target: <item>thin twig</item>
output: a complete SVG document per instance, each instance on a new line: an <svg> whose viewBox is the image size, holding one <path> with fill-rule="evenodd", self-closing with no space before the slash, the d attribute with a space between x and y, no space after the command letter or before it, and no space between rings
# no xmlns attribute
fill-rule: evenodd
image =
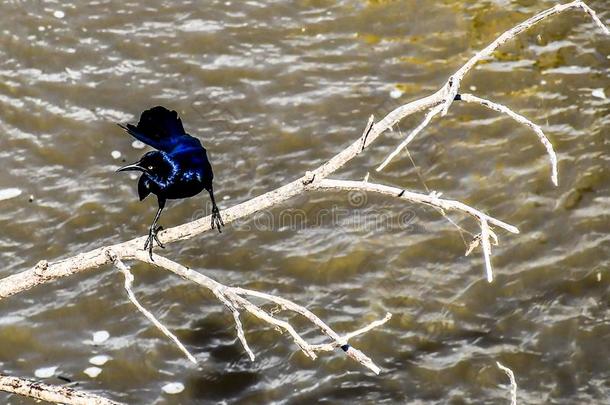
<svg viewBox="0 0 610 405"><path fill-rule="evenodd" d="M588 6L587 4L582 1L578 1L577 3L579 3L579 7L581 8L591 17L593 21L606 35L610 35L610 31L605 25L598 17L595 11Z"/></svg>
<svg viewBox="0 0 610 405"><path fill-rule="evenodd" d="M339 337L335 342L323 344L314 345L314 350L319 351L331 351L339 347L345 346L349 341L351 339L358 336L366 333L371 330L384 324L391 319L392 315L391 313L386 313L385 317L381 319L374 321L370 323L364 327Z"/></svg>
<svg viewBox="0 0 610 405"><path fill-rule="evenodd" d="M490 284L493 280L493 271L491 261L491 254L490 231L489 226L487 221L484 217L480 219L481 233L481 242L484 258L485 266L486 270L487 280Z"/></svg>
<svg viewBox="0 0 610 405"><path fill-rule="evenodd" d="M374 124L374 115L371 115L363 132L363 134L361 138L362 140L361 148L361 152L365 149L368 136Z"/></svg>
<svg viewBox="0 0 610 405"><path fill-rule="evenodd" d="M363 334L385 323L391 318L391 314L387 313L383 319L376 321L361 329L351 333L341 336L337 333L312 312L301 306L284 298L275 296L265 293L237 287L233 287L234 293L249 295L264 299L277 304L284 308L300 314L315 325L326 335L334 341L333 343L318 345L311 345L312 351L329 351L340 346L348 356L378 374L381 369L373 363L372 360L359 350L347 344L350 338Z"/></svg>
<svg viewBox="0 0 610 405"><path fill-rule="evenodd" d="M225 305L232 313L234 320L238 339L239 339L244 349L247 353L251 361L255 361L255 356L248 343L246 339L245 335L241 321L239 317L239 312L237 309L223 294L215 293L215 294Z"/></svg>
<svg viewBox="0 0 610 405"><path fill-rule="evenodd" d="M517 390L518 388L513 371L509 368L503 365L499 362L496 362L497 366L506 373L507 376L509 377L511 389L511 405L517 405Z"/></svg>
<svg viewBox="0 0 610 405"><path fill-rule="evenodd" d="M115 267L125 276L124 287L130 300L142 314L143 314L166 336L179 348L192 363L197 364L197 360L173 333L159 321L158 321L154 315L140 304L133 292L132 288L134 277L128 267L115 255L111 252L108 253L112 256Z"/></svg>
<svg viewBox="0 0 610 405"><path fill-rule="evenodd" d="M506 114L513 119L518 122L529 127L534 131L545 148L549 157L552 171L551 178L554 185L558 186L558 178L557 157L552 145L540 127L521 115L513 111L509 108L501 104L497 103L469 94L461 94L461 100L466 102L478 104L490 109L496 111Z"/></svg>
<svg viewBox="0 0 610 405"><path fill-rule="evenodd" d="M414 139L416 135L420 132L430 123L431 119L439 113L442 109L442 105L437 105L428 112L425 117L423 121L396 147L394 151L389 154L386 158L376 169L377 173L382 170Z"/></svg>
<svg viewBox="0 0 610 405"><path fill-rule="evenodd" d="M347 341L355 337L366 333L375 328L380 326L384 324L392 318L392 314L388 312L383 318L372 322L366 326L355 331L346 334L342 337Z"/></svg>

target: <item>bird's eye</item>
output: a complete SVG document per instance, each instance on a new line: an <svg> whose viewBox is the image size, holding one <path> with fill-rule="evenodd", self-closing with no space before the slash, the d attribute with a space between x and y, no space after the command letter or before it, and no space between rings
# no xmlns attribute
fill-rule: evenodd
<svg viewBox="0 0 610 405"><path fill-rule="evenodd" d="M148 166L148 170L153 170L153 166Z"/></svg>

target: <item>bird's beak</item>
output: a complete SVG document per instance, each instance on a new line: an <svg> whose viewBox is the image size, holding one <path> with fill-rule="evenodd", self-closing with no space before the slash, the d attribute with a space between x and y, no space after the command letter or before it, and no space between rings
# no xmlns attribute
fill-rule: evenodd
<svg viewBox="0 0 610 405"><path fill-rule="evenodd" d="M146 171L143 167L139 166L140 161L135 163L131 164L122 167L116 170L116 172L131 171L139 171L144 172Z"/></svg>

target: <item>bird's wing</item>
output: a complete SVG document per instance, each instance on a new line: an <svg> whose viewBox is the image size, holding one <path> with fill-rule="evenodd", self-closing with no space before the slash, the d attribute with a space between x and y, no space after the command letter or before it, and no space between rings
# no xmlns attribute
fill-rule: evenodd
<svg viewBox="0 0 610 405"><path fill-rule="evenodd" d="M194 147L201 146L200 141L186 133L176 111L171 111L161 106L156 106L142 113L137 126L129 124L126 125L118 124L131 135L143 142L161 151L169 153L178 149L187 149Z"/></svg>

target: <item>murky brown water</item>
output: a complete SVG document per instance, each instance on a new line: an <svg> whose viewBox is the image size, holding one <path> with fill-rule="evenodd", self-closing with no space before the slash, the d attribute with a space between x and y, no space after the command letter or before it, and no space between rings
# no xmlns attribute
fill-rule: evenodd
<svg viewBox="0 0 610 405"><path fill-rule="evenodd" d="M133 404L252 403L508 403L507 378L495 365L496 360L512 368L518 378L520 403L602 404L610 398L610 261L609 100L599 90L610 96L610 44L581 13L572 12L553 18L498 52L498 59L470 74L463 87L508 105L542 125L559 153L560 186L553 188L544 150L530 130L476 107L455 105L447 118L436 120L409 149L422 177L406 156L370 180L421 191L439 190L520 227L521 235L500 234L501 244L495 251L496 283L486 284L480 254L465 258L461 234L434 210L368 195L364 203L337 192L299 197L265 215L228 227L222 235L212 233L168 247L165 254L224 283L277 293L303 304L341 331L352 330L390 310L395 315L387 325L353 342L384 368L376 377L336 352L311 362L286 337L245 316L246 335L258 358L252 364L236 340L232 318L208 292L162 271L135 265L136 291L142 302L170 327L198 357L201 368L194 367L127 302L122 277L110 268L59 281L0 302L0 371L27 377L46 367L58 367L47 382L61 384L60 375L78 383L77 387ZM505 29L555 2L551 1L293 1L124 2L113 0L67 4L58 1L6 0L0 8L0 189L18 188L23 194L0 202L0 278L25 269L42 259L55 259L144 234L156 207L153 199L138 203L133 179L113 173L117 166L142 154L113 122L135 120L142 110L159 103L180 111L188 131L201 137L211 153L220 203L225 208L284 184L320 164L359 136L371 112L380 117L398 104L434 92L463 61ZM360 179L375 167L401 138L398 128L340 172L342 178ZM172 204L160 221L167 227L201 216L207 197ZM83 373L96 354L110 356L97 379ZM161 387L170 382L182 382L186 389L178 395L163 394ZM107 330L111 338L98 345L90 344L94 331ZM599 0L589 2L608 21L610 4ZM30 404L28 400L0 393L1 403ZM469 231L477 232L471 220L455 214L452 218ZM417 124L422 117L414 117L399 125L403 132Z"/></svg>

